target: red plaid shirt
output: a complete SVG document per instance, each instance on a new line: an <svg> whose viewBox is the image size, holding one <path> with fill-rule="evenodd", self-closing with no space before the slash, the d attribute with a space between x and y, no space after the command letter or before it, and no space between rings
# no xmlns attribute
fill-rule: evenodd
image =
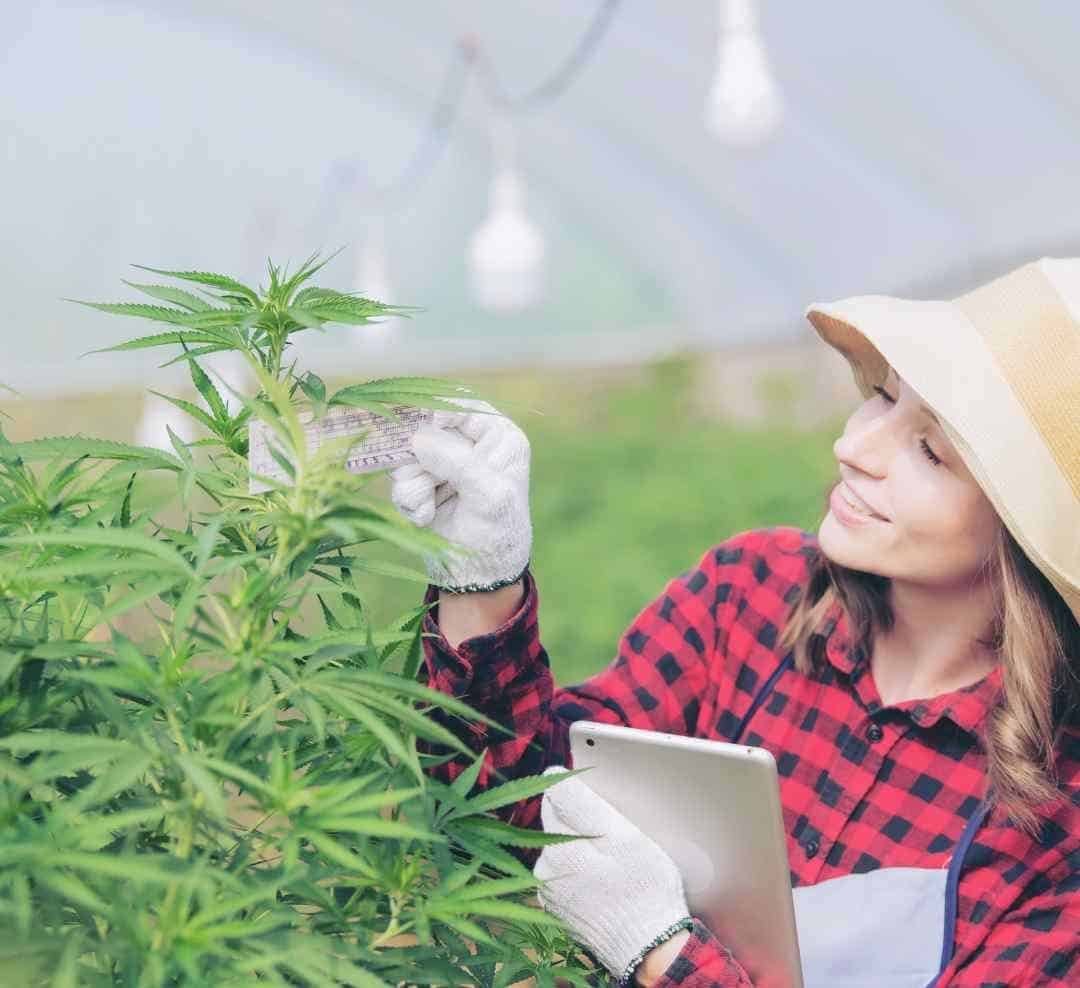
<svg viewBox="0 0 1080 988"><path fill-rule="evenodd" d="M740 533L706 552L697 567L671 581L624 633L612 664L581 684L556 689L538 631L536 583L526 574L524 604L502 627L452 648L438 632L436 607L427 616L425 647L430 686L461 698L515 732L512 741L476 725L456 730L477 751L490 747L478 784L482 788L502 778L538 774L551 764L569 765L568 724L581 719L731 741L759 689L782 662L777 636L799 588L804 585L817 538L796 528L780 526ZM789 668L749 720L741 741L768 748L777 760L793 887L884 867L945 868L962 832L986 793L986 757L977 736L1001 688L1000 668L974 685L938 697L883 706L862 650L853 647L844 613L837 604L824 625L826 668L810 677ZM1059 747L1059 776L1066 799L1046 817L1038 840L1030 838L994 809L976 832L958 882L954 950L938 987L1080 985L1080 730L1070 730ZM660 983L665 988L713 988L752 985L741 965L699 921ZM501 811L517 825L539 827L539 796ZM433 770L445 781L455 778L465 764L461 758Z"/></svg>

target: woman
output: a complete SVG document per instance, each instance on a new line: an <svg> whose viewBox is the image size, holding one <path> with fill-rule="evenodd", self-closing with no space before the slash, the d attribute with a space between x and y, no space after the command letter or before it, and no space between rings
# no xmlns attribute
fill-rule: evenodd
<svg viewBox="0 0 1080 988"><path fill-rule="evenodd" d="M468 734L474 749L490 748L480 782L568 765L568 724L580 718L765 746L777 760L805 977L812 986L1028 986L1080 984L1080 734L1077 711L1080 632L1080 261L1043 258L952 301L918 302L869 295L811 307L806 314L819 335L848 358L864 399L833 446L840 475L817 535L783 526L743 532L714 547L637 616L607 668L581 685L555 689L537 630L537 589L529 573L528 443L507 418L482 412L450 413L414 437L417 463L394 471L393 499L407 516L473 551L465 558L430 565L427 661L432 686L459 696L516 731L514 740ZM622 983L699 987L753 984L737 958L689 913L677 870L660 848L574 777L504 814L517 824L604 837L547 847L536 863L543 901ZM461 763L440 769L453 778Z"/></svg>

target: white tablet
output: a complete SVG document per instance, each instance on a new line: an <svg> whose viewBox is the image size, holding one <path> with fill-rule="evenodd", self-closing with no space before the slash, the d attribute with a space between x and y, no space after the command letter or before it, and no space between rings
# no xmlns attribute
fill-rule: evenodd
<svg viewBox="0 0 1080 988"><path fill-rule="evenodd" d="M690 910L728 947L759 988L803 988L787 853L775 761L770 752L761 748L578 720L569 727L573 768L590 768L578 777L639 827L669 854L680 869Z"/></svg>

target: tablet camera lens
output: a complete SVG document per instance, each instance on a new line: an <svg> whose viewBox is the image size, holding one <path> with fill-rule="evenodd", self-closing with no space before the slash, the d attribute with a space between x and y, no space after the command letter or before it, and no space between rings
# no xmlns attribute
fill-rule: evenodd
<svg viewBox="0 0 1080 988"><path fill-rule="evenodd" d="M595 740L593 739L586 739L586 744L589 746L594 746L595 744Z"/></svg>

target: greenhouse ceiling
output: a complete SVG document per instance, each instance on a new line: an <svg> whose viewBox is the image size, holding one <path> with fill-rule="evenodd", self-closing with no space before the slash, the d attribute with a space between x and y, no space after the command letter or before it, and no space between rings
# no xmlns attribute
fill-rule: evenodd
<svg viewBox="0 0 1080 988"><path fill-rule="evenodd" d="M127 354L77 357L136 328L61 299L132 299L133 264L219 270L258 280L267 257L295 264L312 251L344 248L325 270L327 284L425 307L411 320L378 331L330 333L305 344L315 364L437 369L542 360L622 360L677 347L710 347L791 338L805 332L800 314L808 302L855 293L948 294L1034 255L1080 253L1080 60L1080 6L1064 2L764 3L756 30L784 111L772 134L751 147L724 141L706 125L704 109L717 66L717 0L616 2L563 91L507 122L528 215L545 244L544 288L533 305L512 313L488 311L472 290L467 252L488 210L493 167L491 100L475 71L453 106L453 120L431 121L467 37L507 94L527 93L562 67L599 21L595 0L314 0L305 4L275 0L56 0L8 9L3 79L6 94L4 288L10 311L3 382L29 392L98 389L139 382L154 361Z"/></svg>

